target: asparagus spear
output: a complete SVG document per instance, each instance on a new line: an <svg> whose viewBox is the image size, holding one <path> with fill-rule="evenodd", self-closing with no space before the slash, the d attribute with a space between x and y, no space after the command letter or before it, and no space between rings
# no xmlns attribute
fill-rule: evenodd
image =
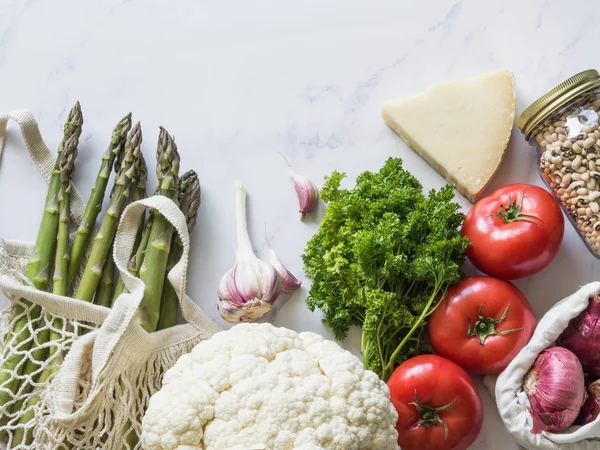
<svg viewBox="0 0 600 450"><path fill-rule="evenodd" d="M188 232L191 234L196 224L196 220L200 204L200 195L201 197L200 184L197 175L192 169L181 176L179 184L179 200L180 208L186 218ZM176 325L178 304L179 302L175 290L166 275L162 295L160 314L157 329L160 330ZM180 237L176 236L173 240L168 260L167 269L167 275L183 255L183 244Z"/></svg>
<svg viewBox="0 0 600 450"><path fill-rule="evenodd" d="M119 122L113 131L110 144L102 158L102 162L98 174L85 210L82 222L79 226L71 248L70 257L71 263L68 268L67 279L68 284L72 283L78 272L94 226L98 215L101 210L112 167L116 160L120 160L120 154L122 156L127 134L131 128L131 113L129 113Z"/></svg>
<svg viewBox="0 0 600 450"><path fill-rule="evenodd" d="M115 181L115 188L111 194L109 207L102 222L101 228L94 241L91 253L75 295L75 298L86 301L92 301L100 280L105 263L116 232L120 215L130 194L130 190L135 168L135 162L141 152L141 143L142 139L141 128L139 122L131 130L126 142L124 158Z"/></svg>
<svg viewBox="0 0 600 450"><path fill-rule="evenodd" d="M147 167L142 154L140 153L137 164L136 171L136 185L132 194L132 200L137 201L146 198ZM136 255L144 235L145 216L142 216L133 249L133 255ZM122 278L119 276L114 288L114 292L111 295L111 301L105 306L111 306L119 295L125 291L125 287ZM144 251L149 237L149 231L145 236L146 243L142 248ZM130 269L135 256L132 256L132 261L129 262ZM135 271L134 275L137 275L137 271Z"/></svg>
<svg viewBox="0 0 600 450"><path fill-rule="evenodd" d="M140 278L145 284L144 298L142 304L142 317L141 324L148 331L155 331L158 323L162 293L165 278L164 277L171 245L173 229L169 221L159 214L154 214L149 240L140 271ZM158 194L177 201L180 159L175 142L166 130L161 127L158 142L156 174L159 182Z"/></svg>
<svg viewBox="0 0 600 450"><path fill-rule="evenodd" d="M75 166L75 160L77 156L77 139L72 135L67 142L61 156L59 167L60 178L59 205L59 220L52 293L63 296L67 294L67 280L66 275L68 271L70 256L69 252L70 200L72 186L71 182ZM31 375L40 367L38 361L49 360L54 364L45 368L40 375L34 393L26 402L25 414L21 417L20 422L24 426L34 418L34 407L40 400L40 393L49 377L56 372L57 368L54 356L58 350L58 346L49 346L49 356L46 359L45 354L48 349L44 347L33 352L33 358L27 361L23 373ZM23 427L15 430L12 442L13 446L25 440L25 444L31 444L32 434ZM37 335L38 343L54 342L62 338L61 333L45 329ZM56 317L53 321L53 329L62 330L63 320ZM19 411L24 400L14 405L13 411ZM48 316L47 321L53 320Z"/></svg>
<svg viewBox="0 0 600 450"><path fill-rule="evenodd" d="M76 147L80 136L83 119L79 102L76 103L70 112L64 127L63 139L58 148L58 156L55 164L55 168L50 180L43 213L34 250L27 265L26 275L36 289L44 291L48 289L50 269L55 253L57 242L57 233L59 221L59 192L61 187L59 166L62 153L68 142ZM16 320L13 324L11 332L12 338L4 345L9 344L14 348L18 347L22 351L32 344L23 342L31 338L31 333L27 323L31 318L33 327L41 316L41 307L35 305L31 310L28 317L25 313L30 304L25 298L19 301L26 305L25 307L19 304L15 305L14 316ZM12 355L5 359L0 370L0 385L7 390L0 392L0 405L4 405L11 400L19 384L19 379L15 375L15 371L22 374L23 366L19 366L23 359L24 355L21 353Z"/></svg>
<svg viewBox="0 0 600 450"><path fill-rule="evenodd" d="M110 307L113 293L113 286L115 282L115 265L111 249L109 252L106 263L103 269L102 274L94 299L94 303L106 307Z"/></svg>

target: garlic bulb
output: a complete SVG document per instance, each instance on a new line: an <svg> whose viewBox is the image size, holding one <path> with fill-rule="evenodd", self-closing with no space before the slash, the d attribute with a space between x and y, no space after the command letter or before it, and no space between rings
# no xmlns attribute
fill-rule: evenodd
<svg viewBox="0 0 600 450"><path fill-rule="evenodd" d="M223 319L231 323L248 322L256 321L270 310L279 293L279 279L277 271L273 265L256 257L254 253L247 229L246 206L246 190L240 182L235 182L236 220L236 265L221 278L218 289L218 310Z"/></svg>
<svg viewBox="0 0 600 450"><path fill-rule="evenodd" d="M278 274L280 281L280 292L287 293L293 292L298 289L301 285L301 281L299 280L285 267L267 241L268 258L268 262L275 268Z"/></svg>
<svg viewBox="0 0 600 450"><path fill-rule="evenodd" d="M312 211L319 201L319 190L315 183L310 180L306 177L298 174L292 170L289 161L283 153L280 153L285 161L297 195L299 203L299 211L301 215L301 219L305 217L310 211Z"/></svg>

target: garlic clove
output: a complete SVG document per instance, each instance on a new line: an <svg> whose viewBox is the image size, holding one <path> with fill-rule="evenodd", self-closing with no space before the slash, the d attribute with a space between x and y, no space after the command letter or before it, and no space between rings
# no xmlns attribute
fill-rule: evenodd
<svg viewBox="0 0 600 450"><path fill-rule="evenodd" d="M280 291L284 293L289 293L294 291L301 287L301 281L296 278L283 264L274 251L267 243L268 255L268 262L274 267L277 272L280 282Z"/></svg>
<svg viewBox="0 0 600 450"><path fill-rule="evenodd" d="M301 219L305 217L308 213L314 209L318 202L320 197L318 188L315 183L310 180L306 177L299 174L293 171L287 158L283 153L279 152L285 161L297 195L299 203L299 211L301 215Z"/></svg>
<svg viewBox="0 0 600 450"><path fill-rule="evenodd" d="M298 197L299 205L299 211L301 215L301 218L305 217L308 213L312 211L319 201L319 190L315 183L310 180L306 177L296 173L290 169L289 172L294 184L294 188Z"/></svg>

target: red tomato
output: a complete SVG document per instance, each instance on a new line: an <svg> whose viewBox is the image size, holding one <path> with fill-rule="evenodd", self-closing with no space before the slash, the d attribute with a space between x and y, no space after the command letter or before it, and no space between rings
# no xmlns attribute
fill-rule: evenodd
<svg viewBox="0 0 600 450"><path fill-rule="evenodd" d="M398 443L403 450L464 450L475 441L482 428L483 412L480 396L476 388L466 372L453 362L436 355L421 355L408 360L397 368L387 382L390 389L391 400L399 415L396 427L399 434Z"/></svg>
<svg viewBox="0 0 600 450"><path fill-rule="evenodd" d="M564 229L564 220L558 203L550 193L539 187L526 184L512 184L501 188L476 203L467 215L463 223L462 232L473 244L467 248L467 256L478 269L491 276L506 279L515 279L529 276L545 268L555 257L562 241Z"/></svg>
<svg viewBox="0 0 600 450"><path fill-rule="evenodd" d="M430 318L429 331L432 346L436 353L454 362L467 371L485 374L499 374L528 342L533 334L536 324L535 315L525 296L510 282L490 277L480 276L465 279L451 286L447 294Z"/></svg>

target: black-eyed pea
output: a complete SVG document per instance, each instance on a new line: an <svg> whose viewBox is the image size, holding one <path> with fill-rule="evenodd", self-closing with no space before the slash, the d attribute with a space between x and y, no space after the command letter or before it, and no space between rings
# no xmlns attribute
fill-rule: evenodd
<svg viewBox="0 0 600 450"><path fill-rule="evenodd" d="M572 143L570 140L565 141L562 145L564 147L568 149L571 149L573 144Z"/></svg>
<svg viewBox="0 0 600 450"><path fill-rule="evenodd" d="M563 185L565 185L565 186L570 184L572 177L573 174L567 173L563 175L561 180Z"/></svg>
<svg viewBox="0 0 600 450"><path fill-rule="evenodd" d="M595 171L597 170L597 166L595 162L595 160L590 160L588 166L588 167L590 171Z"/></svg>
<svg viewBox="0 0 600 450"><path fill-rule="evenodd" d="M591 208L592 207L587 207L586 210L586 216L589 218L593 217L593 213L594 214Z"/></svg>
<svg viewBox="0 0 600 450"><path fill-rule="evenodd" d="M590 178L589 172L585 172L580 175L580 179L586 182L587 182L591 179Z"/></svg>
<svg viewBox="0 0 600 450"><path fill-rule="evenodd" d="M548 128L548 132L551 134L555 132L556 127L554 125L550 125Z"/></svg>
<svg viewBox="0 0 600 450"><path fill-rule="evenodd" d="M584 187L577 189L577 194L580 195L587 195L588 193L588 189L587 187Z"/></svg>
<svg viewBox="0 0 600 450"><path fill-rule="evenodd" d="M600 206L597 202L593 201L591 202L590 202L589 206L595 215L596 214L600 212Z"/></svg>
<svg viewBox="0 0 600 450"><path fill-rule="evenodd" d="M571 183L570 187L575 190L581 188L585 186L586 184L585 182L581 180L578 180Z"/></svg>
<svg viewBox="0 0 600 450"><path fill-rule="evenodd" d="M583 127L582 130L583 133L588 134L592 131L591 127L586 125L586 126Z"/></svg>
<svg viewBox="0 0 600 450"><path fill-rule="evenodd" d="M576 142L574 143L572 143L572 148L573 152L580 154L582 150L582 147Z"/></svg>
<svg viewBox="0 0 600 450"><path fill-rule="evenodd" d="M581 216L585 215L586 211L586 208L584 207L580 207L576 210L579 216Z"/></svg>
<svg viewBox="0 0 600 450"><path fill-rule="evenodd" d="M590 191L595 191L595 190L597 186L597 181L594 179L592 179L587 182L587 186Z"/></svg>
<svg viewBox="0 0 600 450"><path fill-rule="evenodd" d="M583 174L577 173L572 173L571 176L572 180L575 181L581 181L582 179Z"/></svg>
<svg viewBox="0 0 600 450"><path fill-rule="evenodd" d="M593 138L591 137L589 137L583 141L583 148L588 149L592 147L592 144L593 146L595 142Z"/></svg>
<svg viewBox="0 0 600 450"><path fill-rule="evenodd" d="M566 129L564 127L560 126L556 126L555 131L556 133L566 135L567 133Z"/></svg>
<svg viewBox="0 0 600 450"><path fill-rule="evenodd" d="M582 157L578 155L573 160L571 164L571 167L575 170L576 170L581 166L582 162ZM563 165L567 165L566 162L568 161L564 161L563 164Z"/></svg>
<svg viewBox="0 0 600 450"><path fill-rule="evenodd" d="M600 198L600 191L593 191L588 194L588 198L590 201L594 201Z"/></svg>

